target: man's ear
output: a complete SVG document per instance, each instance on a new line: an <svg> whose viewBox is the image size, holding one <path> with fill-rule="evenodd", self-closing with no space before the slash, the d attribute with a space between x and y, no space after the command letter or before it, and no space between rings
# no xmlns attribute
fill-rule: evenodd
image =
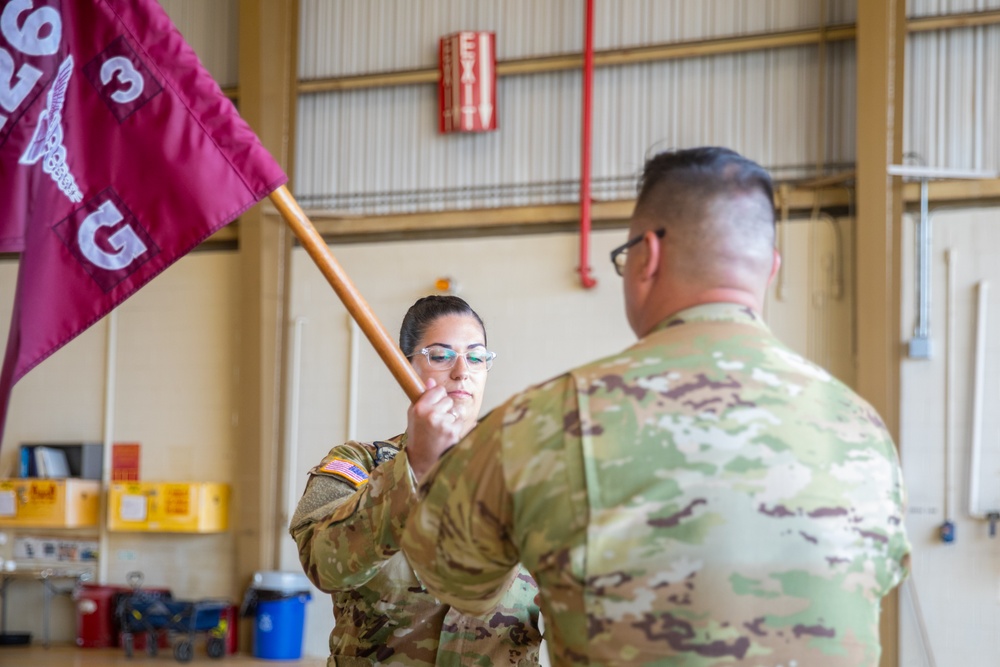
<svg viewBox="0 0 1000 667"><path fill-rule="evenodd" d="M768 286L769 286L777 274L780 269L781 265L781 256L777 248L773 249L773 261L771 270L770 274L768 278Z"/></svg>
<svg viewBox="0 0 1000 667"><path fill-rule="evenodd" d="M655 231L646 231L643 236L643 244L646 250L642 266L640 268L640 274L643 279L648 280L656 276L660 268L660 255L663 250L661 244L661 240L657 235Z"/></svg>

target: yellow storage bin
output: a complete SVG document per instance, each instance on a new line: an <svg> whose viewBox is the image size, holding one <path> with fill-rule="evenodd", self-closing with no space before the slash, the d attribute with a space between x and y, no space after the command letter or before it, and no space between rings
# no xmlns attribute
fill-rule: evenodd
<svg viewBox="0 0 1000 667"><path fill-rule="evenodd" d="M84 527L96 527L98 523L101 486L100 481L70 478L58 479L36 478L0 480L0 526L69 528Z"/></svg>
<svg viewBox="0 0 1000 667"><path fill-rule="evenodd" d="M229 486L221 483L191 482L112 482L109 491L108 529L114 531L212 533L228 531Z"/></svg>

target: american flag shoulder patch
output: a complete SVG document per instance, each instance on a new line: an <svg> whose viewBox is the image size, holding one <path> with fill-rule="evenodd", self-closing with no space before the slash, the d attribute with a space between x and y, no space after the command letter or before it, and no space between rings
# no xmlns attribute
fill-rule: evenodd
<svg viewBox="0 0 1000 667"><path fill-rule="evenodd" d="M363 468L348 460L337 458L333 458L319 469L320 471L341 477L354 484L356 488L361 486L369 481L367 472Z"/></svg>

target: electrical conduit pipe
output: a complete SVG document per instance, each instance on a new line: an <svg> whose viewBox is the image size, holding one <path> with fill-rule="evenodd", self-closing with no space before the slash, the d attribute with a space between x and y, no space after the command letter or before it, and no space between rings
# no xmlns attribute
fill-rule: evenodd
<svg viewBox="0 0 1000 667"><path fill-rule="evenodd" d="M581 216L580 225L580 258L579 273L583 288L590 289L596 286L597 282L590 274L591 268L589 264L589 247L591 223L591 180L593 77L594 59L593 36L594 0L587 0L585 11L584 62L583 71L582 154L580 193Z"/></svg>

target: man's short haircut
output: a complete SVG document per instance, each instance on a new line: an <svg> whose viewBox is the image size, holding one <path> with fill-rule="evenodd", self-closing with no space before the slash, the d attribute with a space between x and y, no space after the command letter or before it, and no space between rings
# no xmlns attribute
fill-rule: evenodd
<svg viewBox="0 0 1000 667"><path fill-rule="evenodd" d="M657 217L677 219L697 218L705 204L721 195L736 196L758 192L765 198L771 213L771 222L774 223L773 187L770 175L763 167L728 148L711 146L661 152L647 161L638 186L637 210L643 210L646 203L658 207L670 204L671 211L656 211Z"/></svg>

